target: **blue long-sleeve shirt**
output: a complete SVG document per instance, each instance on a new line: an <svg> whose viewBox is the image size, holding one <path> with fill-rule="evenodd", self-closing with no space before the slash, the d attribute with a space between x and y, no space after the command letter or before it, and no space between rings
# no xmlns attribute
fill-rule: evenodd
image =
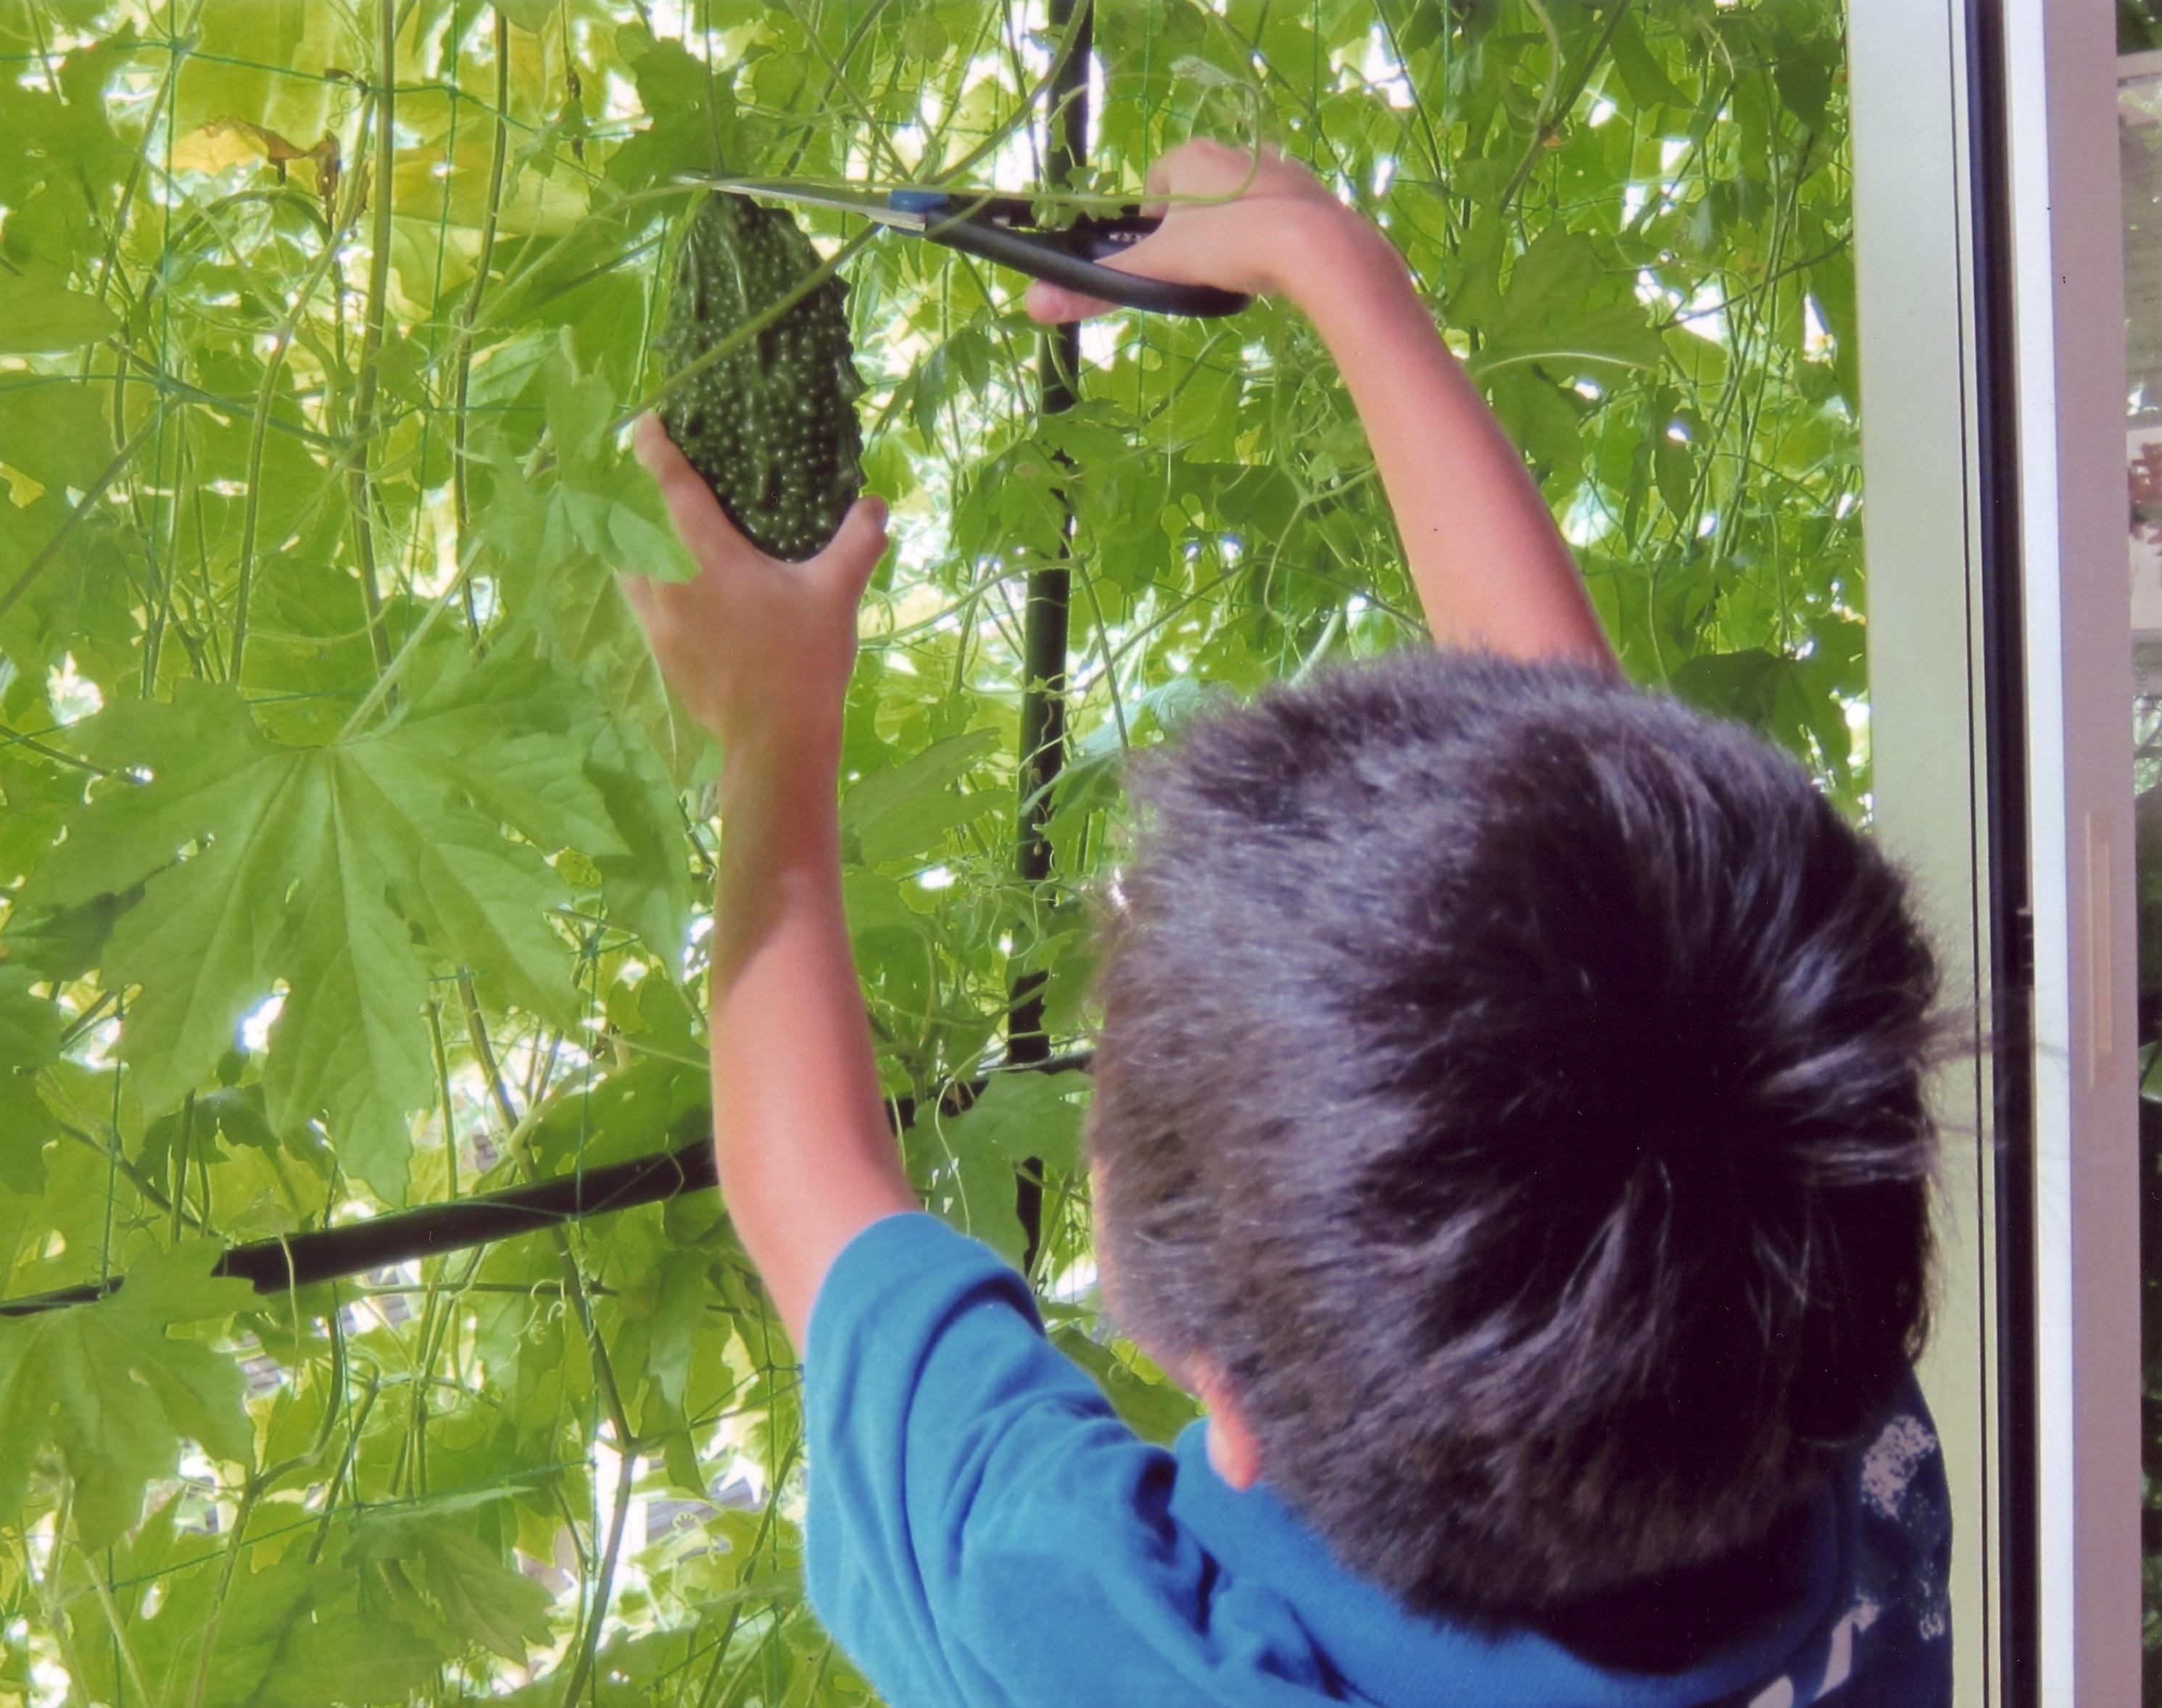
<svg viewBox="0 0 2162 1708"><path fill-rule="evenodd" d="M1936 1708L1950 1701L1948 1494L1930 1414L1911 1386L1876 1437L1810 1509L1792 1606L1752 1636L1675 1674L1603 1669L1529 1629L1496 1636L1413 1614L1336 1562L1324 1542L1266 1488L1234 1491L1209 1467L1199 1424L1168 1449L1144 1442L1118 1418L1090 1377L1046 1340L1025 1282L994 1251L925 1214L901 1214L874 1223L844 1249L819 1292L807 1339L805 1397L810 1448L806 1572L814 1610L893 1708L1104 1708L1129 1704L1280 1708L1338 1701L1390 1708Z"/></svg>

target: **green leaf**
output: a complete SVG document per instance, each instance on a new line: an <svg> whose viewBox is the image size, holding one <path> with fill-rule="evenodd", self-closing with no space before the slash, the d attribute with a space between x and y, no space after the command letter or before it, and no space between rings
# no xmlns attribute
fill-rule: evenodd
<svg viewBox="0 0 2162 1708"><path fill-rule="evenodd" d="M123 1024L122 1053L134 1072L138 1097L150 1108L165 1109L203 1079L232 1040L240 1016L269 992L277 960L273 947L285 937L286 893L300 879L311 880L305 906L319 911L331 898L315 887L325 860L325 820L330 808L324 750L281 750L264 739L238 697L227 689L184 682L170 708L128 701L92 722L83 739L87 751L146 775L141 782L114 781L70 824L70 859L40 873L29 891L34 901L63 907L142 885L144 898L118 921L106 956L106 976L142 986Z"/></svg>
<svg viewBox="0 0 2162 1708"><path fill-rule="evenodd" d="M116 919L140 896L133 891L101 895L78 906L47 910L20 905L11 913L5 932L0 934L0 951L10 963L44 978L65 981L80 978L97 966Z"/></svg>
<svg viewBox="0 0 2162 1708"><path fill-rule="evenodd" d="M34 1073L0 1067L0 1186L20 1194L33 1194L44 1191L47 1179L43 1154L46 1143L60 1131L58 1122L39 1094Z"/></svg>
<svg viewBox="0 0 2162 1708"><path fill-rule="evenodd" d="M1158 1371L1148 1376L1116 1357L1074 1323L1054 1326L1049 1335L1053 1344L1090 1372L1123 1419L1145 1439L1167 1444L1203 1413L1197 1402Z"/></svg>
<svg viewBox="0 0 2162 1708"><path fill-rule="evenodd" d="M241 1088L224 1087L197 1095L191 1107L183 1106L155 1119L146 1126L137 1164L155 1178L164 1178L173 1150L185 1136L191 1155L198 1163L221 1157L217 1140L269 1153L282 1149L268 1118L260 1085Z"/></svg>
<svg viewBox="0 0 2162 1708"><path fill-rule="evenodd" d="M629 62L642 109L651 118L647 128L623 144L608 160L608 177L625 189L636 189L687 173L707 175L723 167L715 157L716 144L725 154L733 139L734 102L731 88L676 40L657 39L640 26L632 25L617 31L618 49Z"/></svg>
<svg viewBox="0 0 2162 1708"><path fill-rule="evenodd" d="M284 1642L254 1693L245 1699L250 1708L320 1708L325 1680L337 1679L337 1700L355 1703L394 1703L404 1701L434 1680L446 1657L438 1646L402 1619L392 1617L355 1598L331 1601L328 1585L317 1592L318 1605L311 1617L293 1622L284 1632Z"/></svg>
<svg viewBox="0 0 2162 1708"><path fill-rule="evenodd" d="M500 1549L480 1539L462 1514L436 1507L420 1518L394 1514L363 1522L348 1559L402 1561L409 1570L415 1567L448 1630L464 1643L479 1644L518 1665L525 1663L528 1643L546 1643L551 1636L548 1616L553 1598L545 1585L504 1560Z"/></svg>
<svg viewBox="0 0 2162 1708"><path fill-rule="evenodd" d="M118 316L96 297L68 290L48 275L32 274L16 275L0 270L0 356L68 351L106 337L121 324Z"/></svg>
<svg viewBox="0 0 2162 1708"><path fill-rule="evenodd" d="M401 750L426 759L451 783L540 849L576 847L593 858L626 850L605 803L582 765L570 760L601 738L607 714L576 678L567 678L546 661L505 650L480 666L452 671L403 715L383 738Z"/></svg>
<svg viewBox="0 0 2162 1708"><path fill-rule="evenodd" d="M676 972L689 931L692 905L690 862L683 819L675 786L659 756L642 734L612 716L593 739L584 766L619 836L622 852L600 851L596 859L609 918L639 934L672 974Z"/></svg>
<svg viewBox="0 0 2162 1708"><path fill-rule="evenodd" d="M0 459L44 488L44 496L29 506L31 514L48 514L55 524L68 508L67 488L86 488L110 462L117 447L105 414L110 394L86 384L60 381L46 376L9 377L0 386ZM5 484L0 483L0 518L13 509Z"/></svg>
<svg viewBox="0 0 2162 1708"><path fill-rule="evenodd" d="M1799 43L1784 43L1773 66L1773 76L1783 102L1805 125L1814 128L1822 126L1835 76L1841 71L1843 59L1842 44L1836 35L1830 39Z"/></svg>
<svg viewBox="0 0 2162 1708"><path fill-rule="evenodd" d="M1543 364L1560 377L1603 366L1654 368L1663 360L1663 346L1642 305L1630 298L1617 300L1592 240L1584 234L1551 231L1538 238L1518 259L1501 301L1498 316L1485 326L1486 341L1466 366L1478 378L1521 365Z"/></svg>
<svg viewBox="0 0 2162 1708"><path fill-rule="evenodd" d="M232 1040L236 1021L281 979L288 987L264 1077L272 1125L289 1131L324 1115L347 1166L392 1203L403 1199L411 1111L431 1101L433 1064L421 1019L431 948L440 962L473 968L484 989L564 1026L581 1012L564 946L546 921L566 892L537 848L501 834L505 822L536 840L570 832L611 850L622 848L572 738L576 697L546 692L540 666L512 659L452 675L384 730L325 748L269 743L230 690L185 684L170 708L131 702L97 718L85 745L149 777L109 786L69 825L70 858L33 884L32 900L64 906L140 883L145 897L115 926L106 973L141 988L123 1024L122 1048L144 1105L162 1110L201 1082Z"/></svg>
<svg viewBox="0 0 2162 1708"><path fill-rule="evenodd" d="M502 1561L499 1553L462 1528L437 1524L424 1529L420 1540L425 1580L452 1629L520 1665L526 1661L528 1644L548 1643L551 1634L549 1615L553 1598L545 1585Z"/></svg>
<svg viewBox="0 0 2162 1708"><path fill-rule="evenodd" d="M29 988L34 980L29 969L0 964L0 1068L35 1071L57 1056L63 1026L63 1014L50 1000L34 995Z"/></svg>
<svg viewBox="0 0 2162 1708"><path fill-rule="evenodd" d="M1671 517L1684 523L1691 519L1696 479L1696 465L1689 445L1663 433L1653 442L1653 468L1657 488Z"/></svg>
<svg viewBox="0 0 2162 1708"><path fill-rule="evenodd" d="M851 786L842 801L842 828L854 858L868 865L913 857L933 848L951 828L975 821L1000 802L988 793L964 793L958 786L979 760L1000 744L995 730L979 729L937 742L898 764L868 774Z"/></svg>
<svg viewBox="0 0 2162 1708"><path fill-rule="evenodd" d="M216 1616L215 1663L208 1670L204 1708L242 1708L261 1700L258 1693L272 1677L297 1628L311 1618L318 1594L327 1590L326 1568L309 1572L290 1559L258 1567L243 1555L228 1581L222 1580L221 1556L211 1554L203 1565L167 1576L156 1615L136 1625L131 1639L147 1679L192 1683L198 1671L201 1647Z"/></svg>
<svg viewBox="0 0 2162 1708"><path fill-rule="evenodd" d="M537 33L547 28L557 16L560 0L499 0L499 8L509 21L517 27L530 32Z"/></svg>
<svg viewBox="0 0 2162 1708"><path fill-rule="evenodd" d="M967 1111L943 1123L948 1143L958 1151L986 1147L1016 1164L1032 1157L1063 1171L1078 1172L1083 1167L1082 1144L1083 1110L1073 1097L1086 1088L1080 1075L1016 1071L995 1074Z"/></svg>
<svg viewBox="0 0 2162 1708"><path fill-rule="evenodd" d="M233 1358L197 1342L171 1339L167 1327L192 1319L228 1316L253 1300L253 1289L244 1282L212 1277L218 1248L202 1242L154 1252L135 1263L119 1292L105 1300L29 1317L0 1319L0 1518L18 1512L33 1465L43 1449L55 1447L75 1486L75 1523L85 1548L102 1548L135 1523L148 1481L173 1475L184 1436L224 1459L247 1462L253 1455L253 1432L242 1404L245 1382Z"/></svg>
<svg viewBox="0 0 2162 1708"><path fill-rule="evenodd" d="M682 1406L688 1379L693 1341L713 1296L706 1258L700 1253L685 1251L672 1253L662 1261L650 1329L647 1371L666 1399L671 1406Z"/></svg>
<svg viewBox="0 0 2162 1708"><path fill-rule="evenodd" d="M1646 42L1641 21L1632 18L1625 21L1613 34L1609 46L1616 70L1631 99L1643 107L1685 104L1687 99L1669 77Z"/></svg>
<svg viewBox="0 0 2162 1708"><path fill-rule="evenodd" d="M948 1214L968 1232L991 1246L1017 1267L1026 1251L1026 1235L1019 1220L1017 1206L1018 1178L1013 1163L995 1147L983 1144L964 1143L952 1147L952 1199Z"/></svg>

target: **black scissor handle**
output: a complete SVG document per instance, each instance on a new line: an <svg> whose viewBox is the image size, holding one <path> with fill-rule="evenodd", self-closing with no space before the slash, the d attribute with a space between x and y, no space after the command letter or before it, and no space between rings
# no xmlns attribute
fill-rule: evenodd
<svg viewBox="0 0 2162 1708"><path fill-rule="evenodd" d="M1158 221L1137 215L1083 218L1068 229L1054 232L1021 231L1002 217L1006 207L996 208L990 219L963 197L954 196L950 201L955 217L941 219L932 211L922 235L932 241L1114 304L1151 312L1193 317L1219 317L1237 313L1251 305L1252 297L1215 287L1157 279L1099 264L1099 259L1122 253L1157 227Z"/></svg>

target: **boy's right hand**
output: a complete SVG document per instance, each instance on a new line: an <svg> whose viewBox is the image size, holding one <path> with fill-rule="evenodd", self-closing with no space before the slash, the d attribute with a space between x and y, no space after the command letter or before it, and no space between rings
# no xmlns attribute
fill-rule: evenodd
<svg viewBox="0 0 2162 1708"><path fill-rule="evenodd" d="M1371 238L1371 227L1338 201L1309 170L1265 144L1257 154L1209 139L1194 138L1173 149L1154 162L1147 175L1147 212L1162 217L1158 229L1104 265L1172 282L1209 285L1250 295L1288 295L1297 300L1336 247ZM1032 319L1047 322L1073 321L1109 311L1115 305L1040 279L1028 288L1025 305Z"/></svg>

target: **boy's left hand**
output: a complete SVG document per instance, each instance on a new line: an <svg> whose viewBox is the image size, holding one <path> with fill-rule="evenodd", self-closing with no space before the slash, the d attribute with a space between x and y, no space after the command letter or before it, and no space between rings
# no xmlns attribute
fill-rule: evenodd
<svg viewBox="0 0 2162 1708"><path fill-rule="evenodd" d="M833 541L816 556L800 563L779 561L760 551L731 523L704 482L669 438L660 420L648 414L635 426L635 453L661 488L676 530L700 568L690 581L673 583L626 573L619 578L668 681L695 718L721 742L727 764L749 758L788 765L838 764L844 697L856 650L856 608L886 545L885 503L874 496L861 499L850 509Z"/></svg>

